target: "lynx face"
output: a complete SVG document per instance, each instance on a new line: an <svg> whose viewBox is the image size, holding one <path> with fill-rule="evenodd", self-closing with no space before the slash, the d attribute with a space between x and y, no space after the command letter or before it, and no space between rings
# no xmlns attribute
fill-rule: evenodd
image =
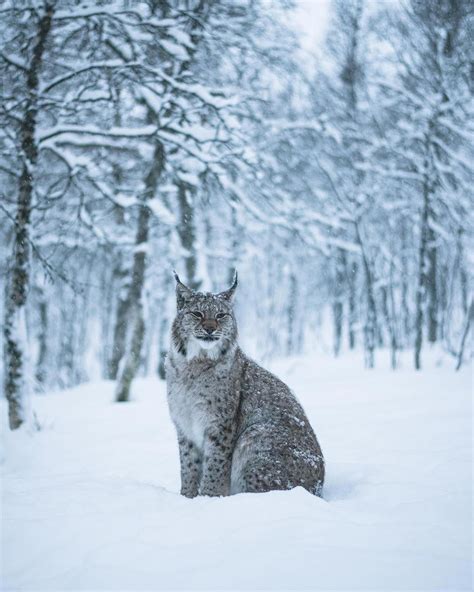
<svg viewBox="0 0 474 592"><path fill-rule="evenodd" d="M231 342L236 340L237 328L232 306L232 299L237 283L237 277L230 289L218 294L195 292L183 284L176 275L177 281L176 291L177 295L177 315L173 324L172 334L173 342L178 352L188 355L191 351L194 355L199 349L212 350L217 353L224 348Z"/></svg>

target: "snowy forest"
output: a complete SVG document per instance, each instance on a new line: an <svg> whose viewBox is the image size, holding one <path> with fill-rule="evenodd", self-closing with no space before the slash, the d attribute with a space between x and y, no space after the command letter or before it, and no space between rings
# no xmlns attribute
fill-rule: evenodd
<svg viewBox="0 0 474 592"><path fill-rule="evenodd" d="M164 363L175 306L174 268L188 286L205 290L225 290L237 268L240 280L237 306L242 338L251 354L262 360L299 354L323 347L337 357L360 351L360 364L373 369L384 355L397 370L400 352L410 352L411 365L422 370L426 348L439 347L451 360L453 371L469 358L469 323L474 313L471 294L473 185L472 172L473 8L469 0L412 0L374 3L361 0L333 0L322 42L312 53L302 46L291 0L25 0L1 2L0 221L0 269L2 280L2 377L12 430L26 421L28 393L64 389L98 378L115 381L115 400L128 401L135 377L156 375L164 379Z"/></svg>
<svg viewBox="0 0 474 592"><path fill-rule="evenodd" d="M473 167L474 3L468 0L0 0L0 589L54 592L208 590L388 590L472 590L472 358L474 231ZM258 487L237 486L248 465Z"/></svg>

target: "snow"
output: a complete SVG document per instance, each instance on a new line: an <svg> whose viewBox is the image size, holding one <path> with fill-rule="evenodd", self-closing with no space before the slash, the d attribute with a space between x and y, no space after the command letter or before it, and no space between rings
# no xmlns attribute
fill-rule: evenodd
<svg viewBox="0 0 474 592"><path fill-rule="evenodd" d="M164 48L167 53L173 56L179 60L185 61L189 59L189 55L183 46L173 42L163 39L159 41L160 45Z"/></svg>
<svg viewBox="0 0 474 592"><path fill-rule="evenodd" d="M3 432L6 449L2 469L2 536L4 588L16 590L213 590L217 589L396 590L468 590L471 586L471 368L454 373L452 359L436 365L431 359L421 374L409 369L409 362L396 373L384 367L371 371L360 369L361 361L347 356L338 362L321 355L275 362L272 367L298 394L319 437L327 462L327 479L322 500L302 490L188 500L180 496L176 437L167 412L164 383L154 379L137 380L133 386L134 400L127 404L112 403L114 382L98 382L35 398L34 406L43 429L35 434ZM2 406L2 419L6 423L6 409Z"/></svg>
<svg viewBox="0 0 474 592"><path fill-rule="evenodd" d="M106 129L102 129L94 125L71 125L67 126L56 126L45 129L38 132L37 137L38 142L43 142L51 138L59 135L63 136L65 135L70 136L74 134L108 136L122 138L140 138L152 136L157 133L157 127L153 125L149 125L137 127L113 127Z"/></svg>
<svg viewBox="0 0 474 592"><path fill-rule="evenodd" d="M174 37L175 40L182 45L186 46L190 49L194 49L194 44L191 39L188 33L177 28L168 28L167 31L167 35Z"/></svg>
<svg viewBox="0 0 474 592"><path fill-rule="evenodd" d="M172 211L168 209L162 201L158 198L153 198L147 201L148 208L150 209L160 222L167 225L171 225L176 224L176 217ZM160 188L160 194L162 191Z"/></svg>

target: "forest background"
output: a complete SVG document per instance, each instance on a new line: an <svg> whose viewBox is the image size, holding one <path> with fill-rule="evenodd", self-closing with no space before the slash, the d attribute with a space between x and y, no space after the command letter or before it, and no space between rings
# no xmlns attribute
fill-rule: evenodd
<svg viewBox="0 0 474 592"><path fill-rule="evenodd" d="M402 350L412 351L413 366L421 370L425 347L435 347L452 358L453 370L467 358L469 323L474 313L469 281L472 268L472 168L473 8L468 0L413 0L375 3L362 0L335 0L330 3L325 38L317 49L301 47L302 35L295 20L295 4L289 1L231 0L5 1L0 5L1 71L0 142L0 272L2 279L2 381L9 404L10 428L15 429L28 420L28 393L67 388L99 377L116 380L115 399L126 402L135 376L157 374L164 379L164 360L174 308L173 267L191 288L223 290L237 268L240 278L238 313L244 347L261 360L323 348L339 356L350 350L361 351L360 363L372 369L380 356L388 356L395 370Z"/></svg>

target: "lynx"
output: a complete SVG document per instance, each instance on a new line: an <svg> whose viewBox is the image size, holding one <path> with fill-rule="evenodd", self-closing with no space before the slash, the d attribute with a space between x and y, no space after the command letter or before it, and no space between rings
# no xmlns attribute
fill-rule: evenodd
<svg viewBox="0 0 474 592"><path fill-rule="evenodd" d="M197 292L184 285L176 274L177 315L172 326L171 343L166 363L167 391L170 414L177 431L181 469L181 494L188 497L200 495L223 496L244 492L261 492L290 489L301 485L314 495L321 495L324 478L324 460L317 439L301 406L287 386L275 376L247 357L237 345L237 328L232 302L237 285L237 273L230 289L217 294Z"/></svg>

